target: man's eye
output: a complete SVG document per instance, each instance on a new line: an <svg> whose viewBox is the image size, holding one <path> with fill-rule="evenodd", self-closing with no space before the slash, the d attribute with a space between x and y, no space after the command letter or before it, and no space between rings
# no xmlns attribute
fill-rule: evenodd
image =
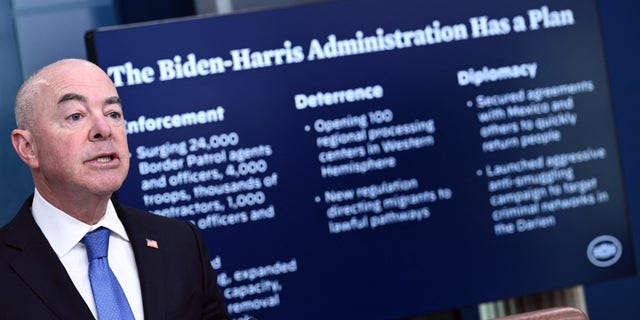
<svg viewBox="0 0 640 320"><path fill-rule="evenodd" d="M73 121L77 121L81 119L81 115L79 113L75 113L71 115L67 118Z"/></svg>
<svg viewBox="0 0 640 320"><path fill-rule="evenodd" d="M113 111L115 112L111 112L107 115L110 117L114 119L119 119L123 116L118 112Z"/></svg>

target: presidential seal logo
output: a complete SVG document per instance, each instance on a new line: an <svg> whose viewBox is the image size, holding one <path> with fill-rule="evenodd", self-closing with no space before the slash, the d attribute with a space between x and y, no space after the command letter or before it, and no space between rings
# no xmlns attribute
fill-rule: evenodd
<svg viewBox="0 0 640 320"><path fill-rule="evenodd" d="M601 235L592 240L589 244L587 250L587 256L590 262L596 266L601 267L608 267L616 263L620 258L622 254L622 246L620 241L616 237L609 235Z"/></svg>

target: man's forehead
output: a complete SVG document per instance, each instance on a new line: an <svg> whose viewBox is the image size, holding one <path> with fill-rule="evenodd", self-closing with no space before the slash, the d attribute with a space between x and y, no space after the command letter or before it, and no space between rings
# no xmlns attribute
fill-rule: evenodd
<svg viewBox="0 0 640 320"><path fill-rule="evenodd" d="M34 98L45 104L59 104L70 101L84 102L89 101L99 102L102 104L120 104L116 89L111 79L97 66L86 61L74 59L70 59L60 61L45 67L32 76L30 90Z"/></svg>
<svg viewBox="0 0 640 320"><path fill-rule="evenodd" d="M37 83L40 88L58 97L60 97L71 94L84 96L88 98L96 98L101 99L114 96L118 96L117 91L111 81L108 77L94 77L86 76L70 73L64 73L57 76L48 77L40 79Z"/></svg>
<svg viewBox="0 0 640 320"><path fill-rule="evenodd" d="M72 83L96 83L113 85L111 80L105 72L98 66L83 60L64 60L55 63L44 68L41 73L43 78L50 80L48 81L61 80L65 80Z"/></svg>
<svg viewBox="0 0 640 320"><path fill-rule="evenodd" d="M57 102L59 104L61 104L72 101L75 101L83 103L87 103L89 100L89 98L81 94L73 93L66 93L61 96ZM116 95L112 95L110 96L108 95L104 97L97 97L102 100L102 104L106 105L117 104L121 104L120 98Z"/></svg>

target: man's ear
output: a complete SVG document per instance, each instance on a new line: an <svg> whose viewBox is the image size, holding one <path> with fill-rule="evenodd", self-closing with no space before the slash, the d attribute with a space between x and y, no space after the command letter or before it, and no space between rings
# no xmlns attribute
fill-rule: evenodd
<svg viewBox="0 0 640 320"><path fill-rule="evenodd" d="M30 168L34 169L39 167L39 163L36 151L36 146L33 142L33 136L31 132L27 130L17 129L12 130L12 144L18 155Z"/></svg>

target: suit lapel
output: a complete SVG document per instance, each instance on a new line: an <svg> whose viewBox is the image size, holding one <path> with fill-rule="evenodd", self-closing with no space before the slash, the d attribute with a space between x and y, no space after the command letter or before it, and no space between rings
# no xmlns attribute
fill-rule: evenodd
<svg viewBox="0 0 640 320"><path fill-rule="evenodd" d="M133 248L140 281L145 319L165 319L165 309L166 286L165 279L166 279L164 258L161 242L156 249L147 243L147 239L152 240L158 239L158 235L148 228L146 228L144 223L136 218L136 216L120 205L114 200L114 206L126 230Z"/></svg>
<svg viewBox="0 0 640 320"><path fill-rule="evenodd" d="M14 221L12 229L8 232L6 245L20 251L10 263L11 267L42 301L46 305L61 319L93 319L91 312L73 284L64 267L33 219L30 210L32 197L25 203Z"/></svg>

